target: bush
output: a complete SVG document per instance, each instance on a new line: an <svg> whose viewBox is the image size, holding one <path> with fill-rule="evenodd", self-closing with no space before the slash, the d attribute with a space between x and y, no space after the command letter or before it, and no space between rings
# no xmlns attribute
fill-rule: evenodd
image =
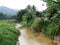
<svg viewBox="0 0 60 45"><path fill-rule="evenodd" d="M44 32L46 27L47 26L49 22L44 20L45 19L39 19L37 20L36 20L32 23L31 28L33 32Z"/></svg>
<svg viewBox="0 0 60 45"><path fill-rule="evenodd" d="M23 22L19 22L21 23L23 27L27 26L27 22L25 21L21 21Z"/></svg>
<svg viewBox="0 0 60 45"><path fill-rule="evenodd" d="M60 19L59 16L60 15L56 15L50 19L50 22L46 28L45 35L48 36L54 36L52 37L57 36L59 36L60 35L59 31L60 33L59 25L60 24L58 24Z"/></svg>
<svg viewBox="0 0 60 45"><path fill-rule="evenodd" d="M20 33L13 25L13 23L9 22L11 23L7 23L10 21L0 21L0 45L16 45L17 41L18 41L18 37Z"/></svg>

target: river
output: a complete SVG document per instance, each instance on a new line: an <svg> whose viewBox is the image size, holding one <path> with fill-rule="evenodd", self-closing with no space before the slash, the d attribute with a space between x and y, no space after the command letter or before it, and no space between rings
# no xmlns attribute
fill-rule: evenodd
<svg viewBox="0 0 60 45"><path fill-rule="evenodd" d="M17 44L18 45L53 45L53 44L52 40L51 40L47 38L42 35L39 35L35 34L29 30L24 28L23 27L22 29L20 24L16 24L16 28L19 29L21 34L18 39L19 40Z"/></svg>

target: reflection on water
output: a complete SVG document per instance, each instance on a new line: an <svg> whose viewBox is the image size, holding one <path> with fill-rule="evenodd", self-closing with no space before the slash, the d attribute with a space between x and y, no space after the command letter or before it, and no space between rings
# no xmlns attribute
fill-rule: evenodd
<svg viewBox="0 0 60 45"><path fill-rule="evenodd" d="M19 40L18 44L19 43L18 45L53 45L52 41L49 39L43 36L44 35L38 35L37 37L37 34L35 34L29 30L27 29L28 30L24 29L20 29L18 28L19 26L20 25L16 26L19 30L20 30L21 34L18 40Z"/></svg>

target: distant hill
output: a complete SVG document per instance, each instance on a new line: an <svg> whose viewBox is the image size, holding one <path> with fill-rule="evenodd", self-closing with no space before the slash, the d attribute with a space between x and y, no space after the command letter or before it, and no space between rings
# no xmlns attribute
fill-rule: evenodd
<svg viewBox="0 0 60 45"><path fill-rule="evenodd" d="M19 10L9 8L4 6L0 6L0 12L3 12L4 14L11 15L15 15L18 11Z"/></svg>

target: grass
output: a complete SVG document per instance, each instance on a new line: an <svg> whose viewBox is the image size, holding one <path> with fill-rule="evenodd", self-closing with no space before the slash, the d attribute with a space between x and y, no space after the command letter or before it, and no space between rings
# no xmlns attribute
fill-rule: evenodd
<svg viewBox="0 0 60 45"><path fill-rule="evenodd" d="M8 20L10 21L6 20L0 20L0 45L16 45L17 40L18 42L18 37L20 33L19 32L14 26L13 23L14 25L14 21Z"/></svg>

